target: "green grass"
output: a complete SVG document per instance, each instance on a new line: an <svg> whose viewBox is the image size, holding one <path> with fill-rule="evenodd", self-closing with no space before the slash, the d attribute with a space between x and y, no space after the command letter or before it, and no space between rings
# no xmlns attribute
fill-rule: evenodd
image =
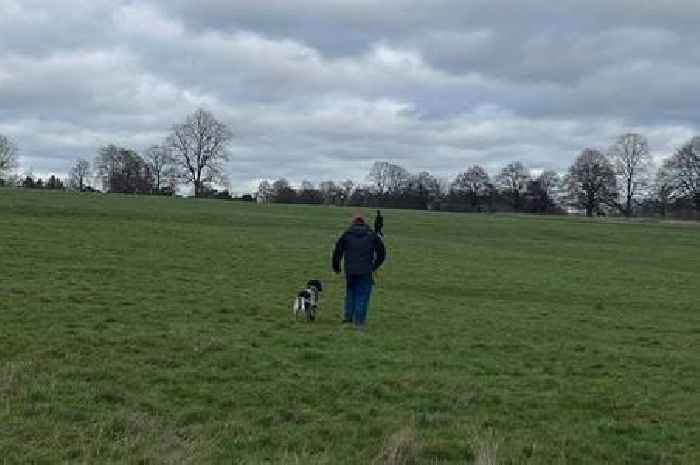
<svg viewBox="0 0 700 465"><path fill-rule="evenodd" d="M597 223L576 219L386 211L388 261L378 280L365 335L339 327L344 282L329 271L329 255L337 235L346 225L352 210L325 207L259 206L236 203L119 196L55 194L0 190L0 463L103 463L370 464L398 438L420 464L471 464L497 451L497 464L700 464L700 228L677 225ZM295 323L290 315L293 293L311 277L326 281L321 319L314 324Z"/></svg>

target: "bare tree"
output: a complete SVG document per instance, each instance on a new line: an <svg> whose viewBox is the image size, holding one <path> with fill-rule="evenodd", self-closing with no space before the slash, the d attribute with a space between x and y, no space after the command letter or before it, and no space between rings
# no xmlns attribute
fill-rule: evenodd
<svg viewBox="0 0 700 465"><path fill-rule="evenodd" d="M668 160L658 169L653 185L653 198L662 217L666 217L669 204L674 196L676 188L671 171L667 166Z"/></svg>
<svg viewBox="0 0 700 465"><path fill-rule="evenodd" d="M166 145L171 150L179 176L186 184L193 184L195 197L201 196L207 183L222 181L224 177L224 164L228 159L227 147L232 138L232 133L226 124L219 121L209 111L199 109L186 118L185 122L174 126L171 134L167 139Z"/></svg>
<svg viewBox="0 0 700 465"><path fill-rule="evenodd" d="M623 202L617 206L626 217L632 216L633 210L633 203L640 194L644 187L648 185L648 176L651 163L647 140L644 136L634 133L620 135L609 151L609 156L614 166L619 183L618 193L623 197Z"/></svg>
<svg viewBox="0 0 700 465"><path fill-rule="evenodd" d="M272 183L272 191L273 195L278 195L283 191L287 190L291 190L291 185L287 179L285 178L281 178L276 180Z"/></svg>
<svg viewBox="0 0 700 465"><path fill-rule="evenodd" d="M408 186L408 192L413 195L418 197L421 203L420 208L424 208L429 209L440 195L440 185L438 180L428 172L424 171L410 178Z"/></svg>
<svg viewBox="0 0 700 465"><path fill-rule="evenodd" d="M569 170L566 180L567 188L575 204L585 209L587 216L592 217L593 213L599 211L602 205L609 205L617 198L616 189L617 182L615 172L610 162L600 151L592 149L585 149L577 158Z"/></svg>
<svg viewBox="0 0 700 465"><path fill-rule="evenodd" d="M538 176L528 182L527 193L529 197L530 205L530 211L534 212L545 213L555 210L560 200L560 191L562 182L559 174L553 171L544 171Z"/></svg>
<svg viewBox="0 0 700 465"><path fill-rule="evenodd" d="M522 163L518 161L514 161L503 168L496 178L496 181L499 186L511 196L513 209L516 211L520 211L521 198L526 189L529 178L529 174Z"/></svg>
<svg viewBox="0 0 700 465"><path fill-rule="evenodd" d="M411 181L413 186L428 193L432 196L436 196L440 194L440 185L438 180L433 175L426 171L422 171L416 175L411 177Z"/></svg>
<svg viewBox="0 0 700 465"><path fill-rule="evenodd" d="M0 133L0 179L2 179L17 168L17 147L11 140Z"/></svg>
<svg viewBox="0 0 700 465"><path fill-rule="evenodd" d="M274 201L278 203L293 203L296 198L296 192L292 188L288 180L284 178L281 178L273 182L271 190Z"/></svg>
<svg viewBox="0 0 700 465"><path fill-rule="evenodd" d="M400 166L386 162L375 162L369 173L368 178L379 195L389 193L395 194L400 192L407 187L410 174L407 170Z"/></svg>
<svg viewBox="0 0 700 465"><path fill-rule="evenodd" d="M257 199L258 203L270 203L272 196L272 185L266 180L262 180L258 187L257 195Z"/></svg>
<svg viewBox="0 0 700 465"><path fill-rule="evenodd" d="M453 194L457 194L466 196L470 204L473 209L479 209L480 201L489 191L490 187L490 179L488 174L484 168L478 165L473 165L463 173L459 174L450 186L450 190Z"/></svg>
<svg viewBox="0 0 700 465"><path fill-rule="evenodd" d="M347 203L351 197L354 191L355 187L355 185L353 181L348 179L348 180L344 181L341 183L342 193L344 203Z"/></svg>
<svg viewBox="0 0 700 465"><path fill-rule="evenodd" d="M458 175L451 186L451 191L473 192L482 194L486 192L490 179L485 169L478 165L474 165L465 171L465 172Z"/></svg>
<svg viewBox="0 0 700 465"><path fill-rule="evenodd" d="M538 183L541 185L544 190L551 198L555 199L560 189L562 180L560 174L554 171L544 171L536 178Z"/></svg>
<svg viewBox="0 0 700 465"><path fill-rule="evenodd" d="M390 163L386 162L375 162L372 167L368 176L368 178L372 185L376 190L378 194L384 194L387 188L390 168Z"/></svg>
<svg viewBox="0 0 700 465"><path fill-rule="evenodd" d="M331 180L332 181L324 181L319 184L319 189L321 193L323 200L324 204L330 205L334 205L341 194L342 190L335 182Z"/></svg>
<svg viewBox="0 0 700 465"><path fill-rule="evenodd" d="M73 167L70 172L69 183L69 187L74 190L81 192L85 190L87 179L91 176L90 163L88 160L82 159L78 159Z"/></svg>
<svg viewBox="0 0 700 465"><path fill-rule="evenodd" d="M316 187L313 183L307 180L303 180L298 191L297 198L297 202L304 204L318 204L322 202L322 196L320 191Z"/></svg>
<svg viewBox="0 0 700 465"><path fill-rule="evenodd" d="M700 213L700 137L695 137L690 141L681 146L674 154L664 165L672 182L675 192L676 197L685 198L692 202L694 209Z"/></svg>
<svg viewBox="0 0 700 465"><path fill-rule="evenodd" d="M439 187L439 193L441 196L449 194L451 189L452 181L447 177L439 177L437 179Z"/></svg>
<svg viewBox="0 0 700 465"><path fill-rule="evenodd" d="M389 192L393 194L399 194L407 189L408 185L411 175L406 169L398 165L390 164L388 174L388 182L387 187Z"/></svg>
<svg viewBox="0 0 700 465"><path fill-rule="evenodd" d="M146 194L152 191L153 180L150 167L136 151L127 148L121 147L112 144L98 148L98 154L93 165L97 175L101 180L102 188L112 193L131 193Z"/></svg>
<svg viewBox="0 0 700 465"><path fill-rule="evenodd" d="M174 160L170 148L165 145L154 145L145 150L144 158L149 164L151 168L154 181L154 192L160 192L164 182L169 180L175 172Z"/></svg>
<svg viewBox="0 0 700 465"><path fill-rule="evenodd" d="M300 191L304 192L305 191L311 191L315 190L315 187L313 183L307 180L303 180L300 187Z"/></svg>

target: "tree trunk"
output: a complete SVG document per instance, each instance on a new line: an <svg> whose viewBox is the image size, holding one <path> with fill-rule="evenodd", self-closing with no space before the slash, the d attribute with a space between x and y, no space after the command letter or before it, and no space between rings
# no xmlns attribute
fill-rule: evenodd
<svg viewBox="0 0 700 465"><path fill-rule="evenodd" d="M588 217L592 217L593 215L593 211L596 206L595 198L595 194L591 191L589 190L587 193L586 212L586 216Z"/></svg>
<svg viewBox="0 0 700 465"><path fill-rule="evenodd" d="M198 198L202 195L202 188L203 188L201 180L202 168L198 167L196 172L195 183L195 197Z"/></svg>
<svg viewBox="0 0 700 465"><path fill-rule="evenodd" d="M625 215L626 217L630 217L632 213L632 194L631 190L632 186L632 180L631 176L629 176L627 182L627 197L626 202Z"/></svg>

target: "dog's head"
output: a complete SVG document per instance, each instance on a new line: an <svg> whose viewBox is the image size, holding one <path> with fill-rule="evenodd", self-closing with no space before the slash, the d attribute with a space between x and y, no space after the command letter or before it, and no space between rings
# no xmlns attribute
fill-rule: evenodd
<svg viewBox="0 0 700 465"><path fill-rule="evenodd" d="M311 297L311 295L309 291L307 290L302 290L298 292L298 297L300 297L304 299L310 299Z"/></svg>
<svg viewBox="0 0 700 465"><path fill-rule="evenodd" d="M322 292L323 288L321 281L317 280L311 280L307 282L307 287L311 288L315 288L318 292Z"/></svg>
<svg viewBox="0 0 700 465"><path fill-rule="evenodd" d="M311 305L312 298L311 293L307 290L302 290L298 292L298 293L294 303L294 311L297 312L301 311L306 312Z"/></svg>

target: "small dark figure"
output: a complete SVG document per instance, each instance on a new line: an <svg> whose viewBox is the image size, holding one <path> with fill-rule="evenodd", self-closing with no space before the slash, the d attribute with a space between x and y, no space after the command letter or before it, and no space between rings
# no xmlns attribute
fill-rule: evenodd
<svg viewBox="0 0 700 465"><path fill-rule="evenodd" d="M377 210L377 213L374 224L374 230L377 235L381 238L383 238L384 237L383 232L384 223L384 219L382 215L380 210Z"/></svg>

